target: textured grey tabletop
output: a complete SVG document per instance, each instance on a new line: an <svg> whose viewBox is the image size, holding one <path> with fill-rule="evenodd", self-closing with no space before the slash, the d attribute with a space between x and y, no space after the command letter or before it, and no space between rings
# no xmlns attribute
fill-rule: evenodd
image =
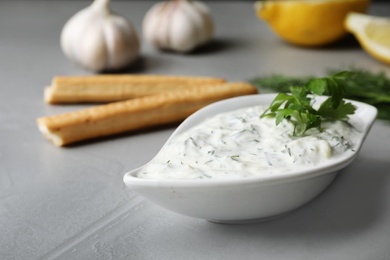
<svg viewBox="0 0 390 260"><path fill-rule="evenodd" d="M376 122L358 158L344 170L326 191L312 202L282 218L268 222L250 225L221 225L181 216L161 208L127 190L122 181L124 173L145 163L153 157L173 131L174 127L123 135L85 143L67 148L57 148L43 138L36 127L35 118L75 110L83 106L53 106L43 103L43 90L55 75L89 74L71 63L63 56L59 44L60 31L67 19L90 2L80 1L9 1L0 1L0 235L0 259L265 259L390 259L390 125L382 120ZM178 55L158 52L143 43L141 60L132 73L218 76L233 80L246 80L255 76L278 72L290 75L322 74L328 68L353 65L374 71L384 71L390 76L390 68L372 58L361 49L357 43L352 41L321 49L304 49L287 44L275 37L266 25L255 17L252 2L207 2L212 11L216 26L215 41L211 48L191 55ZM131 20L140 34L143 16L152 3L148 1L114 1L111 7ZM370 10L371 14L389 15L390 4L375 4Z"/></svg>

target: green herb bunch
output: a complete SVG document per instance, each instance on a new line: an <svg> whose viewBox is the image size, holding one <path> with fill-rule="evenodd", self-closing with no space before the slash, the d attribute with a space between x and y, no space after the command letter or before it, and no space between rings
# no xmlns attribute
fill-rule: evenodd
<svg viewBox="0 0 390 260"><path fill-rule="evenodd" d="M345 98L361 101L375 106L378 110L378 118L381 119L390 120L390 80L384 72L376 73L358 68L352 67L348 70L354 73L353 75L344 80L343 84L345 93L344 94ZM294 77L278 74L269 75L269 76L258 77L250 81L262 92L269 90L277 92L286 92L290 91L290 85L303 85L315 77L311 76ZM326 72L326 76L335 74L339 70L331 69Z"/></svg>
<svg viewBox="0 0 390 260"><path fill-rule="evenodd" d="M351 77L354 73L347 71L342 71L330 76L321 78L311 78L306 84L298 86L289 86L290 93L279 93L273 101L270 106L260 117L275 117L277 126L284 120L289 120L294 126L294 135L299 136L304 135L306 131L312 128L316 128L320 129L322 120L347 120L349 115L354 114L356 109L351 103L345 102L344 98L345 90L345 81ZM325 95L329 96L320 106L317 110L312 107L315 95Z"/></svg>

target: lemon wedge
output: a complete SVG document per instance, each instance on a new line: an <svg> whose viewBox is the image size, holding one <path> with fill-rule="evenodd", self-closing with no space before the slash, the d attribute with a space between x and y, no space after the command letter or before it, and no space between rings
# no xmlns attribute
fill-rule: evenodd
<svg viewBox="0 0 390 260"><path fill-rule="evenodd" d="M294 44L311 47L324 45L332 43L338 40L347 33L344 27L344 20L349 11L360 12L366 12L371 0L289 0L283 1L273 0L255 1L255 8L257 16L261 19L267 22L276 34L286 41Z"/></svg>
<svg viewBox="0 0 390 260"><path fill-rule="evenodd" d="M355 35L362 47L371 55L375 58L383 62L390 64L390 18L379 17L357 13L352 12L347 15L345 22L345 26L348 31Z"/></svg>

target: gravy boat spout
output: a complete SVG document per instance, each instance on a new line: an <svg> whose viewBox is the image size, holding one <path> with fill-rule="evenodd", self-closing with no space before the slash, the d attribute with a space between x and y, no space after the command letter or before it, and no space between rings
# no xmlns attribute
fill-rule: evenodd
<svg viewBox="0 0 390 260"><path fill-rule="evenodd" d="M125 174L124 181L127 187L158 205L174 212L187 216L222 223L247 223L266 220L289 212L309 202L324 190L332 181L340 170L348 165L356 158L365 139L376 118L377 111L374 107L364 103L348 100L357 108L355 114L350 117L350 123L357 126L362 135L356 144L353 151L348 151L329 162L284 174L264 175L253 177L230 179L195 180L189 179L146 179L137 177L140 170L152 163L154 159L146 165ZM276 94L262 94L256 95L243 96L220 101L207 106L199 110L185 120L173 133L167 142L210 117L225 112L258 105L268 106L276 96ZM326 97L318 97L318 101L324 101Z"/></svg>

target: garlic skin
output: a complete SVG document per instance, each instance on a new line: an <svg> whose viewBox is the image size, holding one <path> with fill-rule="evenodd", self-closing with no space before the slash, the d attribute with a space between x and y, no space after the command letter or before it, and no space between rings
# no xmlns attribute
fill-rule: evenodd
<svg viewBox="0 0 390 260"><path fill-rule="evenodd" d="M80 11L70 18L64 26L61 33L61 47L66 56L71 60L89 70L98 72L108 70L116 70L121 69L129 65L136 60L139 54L140 45L137 33L132 25L124 18L110 12L109 5L109 0L95 0L91 5Z"/></svg>
<svg viewBox="0 0 390 260"><path fill-rule="evenodd" d="M187 52L191 51L197 47L210 41L213 35L214 28L209 9L206 5L199 1L179 0L168 1L160 2L152 6L146 14L143 23L143 32L145 40L156 48L176 51L179 52Z"/></svg>

